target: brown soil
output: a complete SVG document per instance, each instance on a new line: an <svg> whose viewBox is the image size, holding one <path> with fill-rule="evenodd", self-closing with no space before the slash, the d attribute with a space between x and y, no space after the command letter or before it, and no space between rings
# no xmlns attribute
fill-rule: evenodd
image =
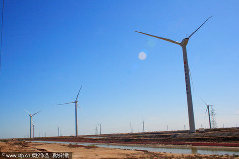
<svg viewBox="0 0 239 159"><path fill-rule="evenodd" d="M184 158L192 159L197 158L206 158L204 159L212 158L210 159L217 158L223 159L234 158L239 158L239 157L233 156L229 156L223 155L225 156L217 155L195 155L177 154L148 152L148 151L123 150L120 149L102 148L95 146L79 146L67 144L59 144L37 143L30 143L22 141L8 141L4 142L0 142L0 152L72 152L73 154L73 158L76 159L115 159L119 158L130 159L143 159L147 158L151 159L166 158L166 159L177 158L179 159Z"/></svg>
<svg viewBox="0 0 239 159"><path fill-rule="evenodd" d="M53 137L49 137L35 138L30 140L53 141L80 142L99 143L112 143L128 145L131 144L139 144L162 145L182 145L203 146L207 146L234 147L239 147L239 128L222 128L218 129L214 129L210 130L208 129L203 132L198 132L190 134L186 131L172 131L156 132L134 133L114 134L92 135L88 135L75 137L69 136ZM154 159L161 158L223 158L239 158L239 157L235 156L231 156L223 155L225 156L215 155L203 155L181 154L176 154L155 152L151 152L140 150L125 150L119 149L103 148L95 146L86 146L66 144L56 144L38 143L34 143L24 142L31 139L10 139L6 140L2 140L0 143L0 152L73 152L73 158L92 159L99 158L103 159L114 158L126 158L137 159L150 158Z"/></svg>
<svg viewBox="0 0 239 159"><path fill-rule="evenodd" d="M180 145L203 146L211 146L234 147L239 147L239 128L220 128L216 129L207 129L203 132L198 132L191 134L188 133L188 131L173 131L155 132L135 133L113 134L91 135L80 136L76 137L68 136L54 137L50 137L34 138L34 140L51 141L79 142L100 143L107 143L130 144L150 144L173 145ZM28 139L21 139L24 140L30 140Z"/></svg>

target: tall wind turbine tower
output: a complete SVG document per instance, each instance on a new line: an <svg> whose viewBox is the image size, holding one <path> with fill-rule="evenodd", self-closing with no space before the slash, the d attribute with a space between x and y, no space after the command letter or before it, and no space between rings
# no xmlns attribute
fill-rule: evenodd
<svg viewBox="0 0 239 159"><path fill-rule="evenodd" d="M28 113L30 120L30 138L32 138L32 117L39 113L41 111L35 112L37 113L32 114L27 111L25 112Z"/></svg>
<svg viewBox="0 0 239 159"><path fill-rule="evenodd" d="M206 106L207 106L208 115L209 119L209 123L210 129L212 128L211 121L210 107L210 106L214 106L212 105L207 104Z"/></svg>
<svg viewBox="0 0 239 159"><path fill-rule="evenodd" d="M58 127L57 131L58 129L58 138L60 135L60 128Z"/></svg>
<svg viewBox="0 0 239 159"><path fill-rule="evenodd" d="M33 139L34 137L34 127L35 125L33 123L32 127L33 125Z"/></svg>
<svg viewBox="0 0 239 159"><path fill-rule="evenodd" d="M98 131L97 124L95 130L95 135L98 135Z"/></svg>
<svg viewBox="0 0 239 159"><path fill-rule="evenodd" d="M198 31L211 17L210 17L199 26L192 34L185 38L180 42L179 42L169 39L145 33L136 31L137 32L141 34L142 34L156 38L170 42L181 46L183 51L183 53L184 68L185 76L186 90L187 96L188 112L189 120L189 124L190 132L193 133L195 132L195 125L194 116L193 107L192 98L190 82L189 69L187 56L187 52L186 47L190 38L192 37L192 35Z"/></svg>
<svg viewBox="0 0 239 159"><path fill-rule="evenodd" d="M79 94L82 88L82 86L81 86L76 97L75 101L67 103L62 104L58 104L58 105L62 105L75 103L75 135L77 138L78 134L78 127L77 114L77 107Z"/></svg>
<svg viewBox="0 0 239 159"><path fill-rule="evenodd" d="M99 125L99 133L101 136L101 122Z"/></svg>

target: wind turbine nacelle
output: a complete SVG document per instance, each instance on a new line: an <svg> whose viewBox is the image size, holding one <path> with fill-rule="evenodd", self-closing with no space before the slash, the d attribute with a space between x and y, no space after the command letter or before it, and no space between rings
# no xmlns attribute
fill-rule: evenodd
<svg viewBox="0 0 239 159"><path fill-rule="evenodd" d="M189 38L184 38L180 44L182 46L186 46L188 44Z"/></svg>

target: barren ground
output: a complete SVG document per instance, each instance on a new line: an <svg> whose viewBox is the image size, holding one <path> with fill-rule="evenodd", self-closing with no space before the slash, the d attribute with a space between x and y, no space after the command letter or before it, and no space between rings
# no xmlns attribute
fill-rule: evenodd
<svg viewBox="0 0 239 159"><path fill-rule="evenodd" d="M48 143L30 143L24 141L29 141L33 140L37 141L53 141L74 142L97 143L108 143L115 144L132 145L136 144L138 145L142 144L163 145L177 145L204 146L210 146L228 148L239 148L239 128L219 128L217 129L207 129L203 132L196 131L196 133L190 134L185 130L181 131L171 131L155 132L133 133L112 134L92 135L88 135L75 137L71 136L49 137L40 137L32 139L27 138L15 139L8 139L0 141L0 152L73 152L73 158L75 159L80 158L84 159L111 158L129 158L133 159L144 158L188 158L229 158L239 158L239 157L235 156L221 155L209 155L187 154L175 154L159 152L151 152L143 150L128 150L105 148L93 146L84 146L78 145L60 144L56 143L52 144Z"/></svg>
<svg viewBox="0 0 239 159"><path fill-rule="evenodd" d="M0 151L3 152L72 152L73 154L73 158L76 159L109 159L124 158L139 159L150 158L154 159L161 158L191 158L189 159L198 158L206 158L204 159L211 158L218 158L222 159L235 158L239 158L239 157L234 156L220 155L194 155L176 154L153 152L144 151L126 150L116 149L106 148L102 148L94 146L84 146L65 144L60 144L38 143L32 143L21 141L9 141L11 140L4 142L0 142Z"/></svg>

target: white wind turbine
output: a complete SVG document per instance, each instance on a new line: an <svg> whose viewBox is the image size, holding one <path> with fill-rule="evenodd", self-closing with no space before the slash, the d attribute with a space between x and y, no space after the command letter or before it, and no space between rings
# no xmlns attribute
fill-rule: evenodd
<svg viewBox="0 0 239 159"><path fill-rule="evenodd" d="M30 121L30 138L32 138L32 117L39 113L41 111L35 112L37 113L32 114L25 110L25 112L29 115Z"/></svg>
<svg viewBox="0 0 239 159"><path fill-rule="evenodd" d="M82 86L81 86L76 97L75 101L67 103L62 104L58 104L58 105L62 105L75 103L75 135L77 138L78 134L78 127L77 114L77 109L78 97L80 92L82 88Z"/></svg>
<svg viewBox="0 0 239 159"><path fill-rule="evenodd" d="M199 26L192 34L185 38L180 42L175 41L170 39L160 37L145 33L136 31L136 32L149 36L163 40L176 44L181 46L183 51L183 58L184 64L185 80L186 86L187 100L188 108L189 124L190 132L193 133L195 132L195 125L194 116L193 107L192 98L190 82L189 71L189 69L187 55L186 47L190 38L192 37L192 35L198 31L211 17L210 17Z"/></svg>

